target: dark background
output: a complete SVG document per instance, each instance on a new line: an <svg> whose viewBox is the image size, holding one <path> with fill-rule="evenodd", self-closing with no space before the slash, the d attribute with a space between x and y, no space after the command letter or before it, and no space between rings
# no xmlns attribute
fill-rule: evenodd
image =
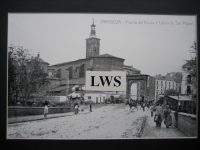
<svg viewBox="0 0 200 150"><path fill-rule="evenodd" d="M1 133L0 131L1 139L1 147L6 146L5 149L34 149L47 149L51 148L60 149L94 149L138 149L170 149L197 149L198 147L197 142L199 142L199 139L178 139L140 140L122 140L118 139L112 140L47 140L6 140L6 128L7 124L6 119L6 102L7 70L7 31L8 21L7 17L9 12L20 12L47 13L53 13L57 12L62 13L99 13L132 14L152 14L175 15L197 15L197 40L197 47L199 42L198 36L199 30L199 16L200 2L193 0L158 0L160 1L152 0L94 0L25 0L4 0L0 2L0 46L0 50L1 84L1 98L0 96L1 104L0 114L1 120ZM199 59L199 53L198 56Z"/></svg>

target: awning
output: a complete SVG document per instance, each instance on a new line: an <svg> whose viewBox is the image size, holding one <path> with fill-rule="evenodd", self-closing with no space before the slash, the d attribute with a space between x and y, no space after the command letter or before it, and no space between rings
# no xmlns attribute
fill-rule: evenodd
<svg viewBox="0 0 200 150"><path fill-rule="evenodd" d="M191 97L189 96L179 96L179 99L178 96L168 96L171 98L178 101L178 100L181 101L193 101Z"/></svg>
<svg viewBox="0 0 200 150"><path fill-rule="evenodd" d="M80 94L74 92L70 94L69 93L68 97L76 98L80 98Z"/></svg>

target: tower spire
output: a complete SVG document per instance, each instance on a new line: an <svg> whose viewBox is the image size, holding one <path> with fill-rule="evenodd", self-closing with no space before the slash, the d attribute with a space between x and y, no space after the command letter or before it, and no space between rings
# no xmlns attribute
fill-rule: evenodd
<svg viewBox="0 0 200 150"><path fill-rule="evenodd" d="M86 58L88 58L93 56L97 56L99 55L100 47L100 39L96 36L96 32L95 29L96 25L94 23L94 19L93 17L91 28L91 30L89 38L86 39Z"/></svg>
<svg viewBox="0 0 200 150"><path fill-rule="evenodd" d="M96 25L94 23L94 17L93 19L93 24L91 26L91 31L90 36L95 36L96 38L96 33L95 29Z"/></svg>

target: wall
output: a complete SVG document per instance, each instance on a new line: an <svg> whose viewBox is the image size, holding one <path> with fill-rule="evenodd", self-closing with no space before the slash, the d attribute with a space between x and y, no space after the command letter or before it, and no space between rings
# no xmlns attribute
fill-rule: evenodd
<svg viewBox="0 0 200 150"><path fill-rule="evenodd" d="M60 86L60 80L58 79L47 79L50 83L48 85L46 89L49 90Z"/></svg>
<svg viewBox="0 0 200 150"><path fill-rule="evenodd" d="M151 99L155 99L155 79L150 76L149 79L149 98Z"/></svg>
<svg viewBox="0 0 200 150"><path fill-rule="evenodd" d="M24 116L33 115L43 115L44 113L44 107L22 107L18 106L20 107L8 107L8 117ZM49 107L49 111L48 109L49 114L64 113L71 112L75 109L68 107Z"/></svg>
<svg viewBox="0 0 200 150"><path fill-rule="evenodd" d="M53 69L51 68L56 69L62 68L61 69L61 79L66 79L66 69L70 68L71 66L72 68L72 78L79 78L79 73L78 75L79 70L78 72L76 71L80 69L80 67L83 63L84 64L84 68L85 72L89 67L90 69L90 59L81 59L79 60L73 61L68 63L57 65L51 66L48 68ZM76 70L77 67L79 67L79 69L78 69Z"/></svg>
<svg viewBox="0 0 200 150"><path fill-rule="evenodd" d="M106 94L96 93L98 94L93 93L89 94L90 93L84 95L84 101L89 101L90 100L94 102L95 104L96 102L97 97L98 99L98 103L103 103L104 101L105 98L106 100ZM88 96L92 97L90 98L92 99L88 99ZM101 101L100 102L100 100L101 100Z"/></svg>
<svg viewBox="0 0 200 150"><path fill-rule="evenodd" d="M124 63L124 60L115 58L112 58L112 64L111 69L114 70L118 70L123 71L124 64L123 66Z"/></svg>
<svg viewBox="0 0 200 150"><path fill-rule="evenodd" d="M61 102L66 102L66 93L65 96L51 96L47 97L52 101Z"/></svg>
<svg viewBox="0 0 200 150"><path fill-rule="evenodd" d="M90 58L93 59L93 71L105 71L118 70L123 71L123 64L124 60L115 58L105 57L98 57L94 58Z"/></svg>
<svg viewBox="0 0 200 150"><path fill-rule="evenodd" d="M111 70L112 62L113 61L109 58L105 58L101 57L97 58L99 57L95 58L91 58L93 59L93 68L92 66L93 69L91 70L96 71L102 71L100 70L104 71L108 71Z"/></svg>
<svg viewBox="0 0 200 150"><path fill-rule="evenodd" d="M180 112L178 115L178 128L185 133L190 136L197 136L197 132L196 119L196 115L189 114Z"/></svg>
<svg viewBox="0 0 200 150"><path fill-rule="evenodd" d="M191 137L193 137L197 136L197 124L196 115L194 115L186 113L179 112L178 115L178 129L185 133L187 135ZM176 125L176 119L175 121L174 111L171 112L172 121L172 125Z"/></svg>

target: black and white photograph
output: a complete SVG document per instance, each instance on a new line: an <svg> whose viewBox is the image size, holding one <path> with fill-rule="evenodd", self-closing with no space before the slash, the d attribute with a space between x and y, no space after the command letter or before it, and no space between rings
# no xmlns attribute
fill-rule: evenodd
<svg viewBox="0 0 200 150"><path fill-rule="evenodd" d="M34 139L71 140L82 139L86 140L101 139L166 139L197 138L198 121L197 80L197 15L171 15L95 13L20 13L10 12L8 16L7 62L7 124L6 133L7 139Z"/></svg>

